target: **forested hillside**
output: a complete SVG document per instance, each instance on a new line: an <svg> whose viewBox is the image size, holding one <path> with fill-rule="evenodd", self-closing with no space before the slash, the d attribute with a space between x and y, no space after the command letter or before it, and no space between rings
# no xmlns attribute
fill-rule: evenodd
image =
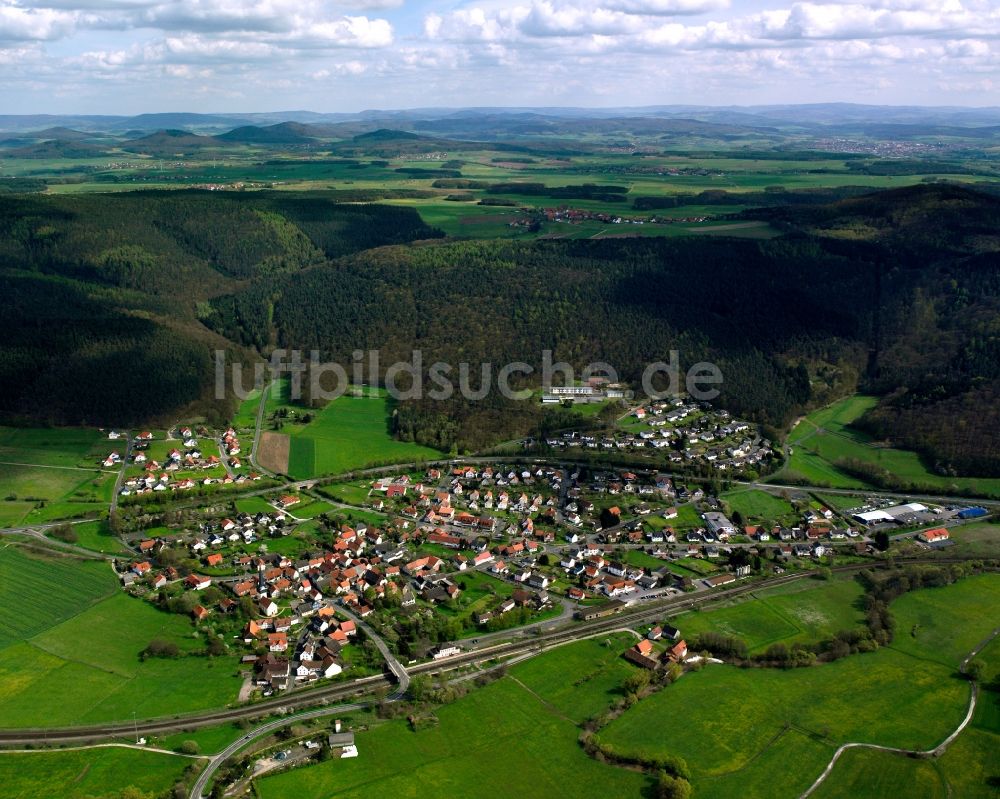
<svg viewBox="0 0 1000 799"><path fill-rule="evenodd" d="M425 369L435 361L472 364L476 387L479 365L526 361L538 368L544 348L578 368L592 361L607 361L635 386L645 366L678 349L683 366L709 359L723 370L722 405L778 429L804 408L861 388L886 397L861 423L874 434L923 451L937 470L982 474L1000 470L1000 366L1000 199L953 186L924 186L815 205L784 206L747 212L785 230L784 237L761 241L712 237L512 241L414 241L440 238L412 209L336 203L335 194L158 192L76 196L0 195L0 316L5 328L0 367L8 388L0 399L0 414L63 422L127 423L149 420L194 402L221 418L229 406L211 401L211 349L224 348L267 356L274 346L320 350L326 358L348 364L355 350L379 350L383 367L421 349ZM404 401L396 420L399 436L440 447L476 448L557 422L535 403L512 403L491 393L485 401ZM525 385L538 386L538 372Z"/></svg>
<svg viewBox="0 0 1000 799"><path fill-rule="evenodd" d="M61 423L123 424L145 422L196 402L213 417L226 418L232 403L213 399L212 349L239 347L201 324L199 317L209 311L208 300L241 290L250 279L291 272L364 248L437 235L413 211L383 206L337 205L322 196L187 192L140 192L76 197L0 195L0 319L4 332L0 349L0 374L6 387L0 396L0 415Z"/></svg>
<svg viewBox="0 0 1000 799"><path fill-rule="evenodd" d="M637 381L645 365L679 349L684 365L707 359L719 364L725 378L720 401L734 411L779 428L804 407L861 387L892 396L864 423L931 455L939 468L985 473L1000 466L990 444L981 440L983 425L996 422L996 401L988 409L997 366L997 199L953 187L919 187L912 190L847 200L826 207L758 210L787 229L787 236L769 241L710 239L606 239L594 241L464 242L368 251L292 275L262 278L241 293L214 301L210 325L246 345L318 348L327 357L347 364L354 349L379 349L383 366L420 348L426 368L433 361L500 364L521 359L538 366L543 348L578 367L595 360L609 361L626 381ZM529 431L542 419L538 410L492 397L480 403L411 401L402 405L398 421L400 435L433 445L473 448ZM963 426L941 425L945 398L977 413Z"/></svg>

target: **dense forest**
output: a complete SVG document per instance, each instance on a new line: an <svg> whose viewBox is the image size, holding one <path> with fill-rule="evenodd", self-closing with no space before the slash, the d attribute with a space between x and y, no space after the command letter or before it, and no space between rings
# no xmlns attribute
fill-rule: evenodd
<svg viewBox="0 0 1000 799"><path fill-rule="evenodd" d="M225 305L225 298L262 277L286 274L365 248L437 236L413 211L386 206L337 204L322 195L179 192L140 192L70 197L0 194L0 319L4 332L0 349L0 373L5 387L0 396L0 415L54 423L124 424L146 422L194 404L211 418L226 419L233 401L217 401L213 394L213 349L239 350L241 346L211 331L198 318L211 312L210 299Z"/></svg>
<svg viewBox="0 0 1000 799"><path fill-rule="evenodd" d="M231 406L211 400L213 349L266 357L274 346L319 350L325 358L348 364L355 350L379 350L382 368L421 350L424 371L436 361L471 364L471 387L480 387L479 365L525 361L537 369L522 384L536 388L543 349L578 369L595 360L610 363L622 379L636 386L645 366L679 351L682 368L707 359L723 372L720 403L741 415L779 429L804 408L861 388L885 397L859 424L876 435L920 450L940 472L984 474L1000 471L1000 258L1000 198L951 185L930 184L816 204L816 199L743 212L784 230L784 236L762 241L714 237L512 241L444 241L409 208L339 203L339 193L140 192L79 197L0 194L0 316L5 324L0 371L6 382L0 414L57 422L130 423L170 414L191 403L222 419ZM411 399L399 404L397 435L441 448L472 449L560 424L559 413L489 393L484 401Z"/></svg>

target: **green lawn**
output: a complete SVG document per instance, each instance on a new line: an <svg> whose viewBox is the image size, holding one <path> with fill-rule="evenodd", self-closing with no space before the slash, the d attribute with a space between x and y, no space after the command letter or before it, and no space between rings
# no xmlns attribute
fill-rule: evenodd
<svg viewBox="0 0 1000 799"><path fill-rule="evenodd" d="M336 474L369 465L436 458L442 453L417 444L398 441L391 436L390 427L393 403L385 393L380 391L378 397L356 397L345 395L331 402L323 409L316 412L313 421L306 425L286 425L282 432L290 434L289 475L297 480L325 474Z"/></svg>
<svg viewBox="0 0 1000 799"><path fill-rule="evenodd" d="M713 574L720 568L710 561L705 559L689 557L684 557L673 562L685 569L701 576L707 576Z"/></svg>
<svg viewBox="0 0 1000 799"><path fill-rule="evenodd" d="M133 787L152 796L165 795L182 776L185 770L197 761L181 757L118 747L102 747L82 750L28 753L0 753L0 795L5 799L35 799L40 796L50 796L62 799L111 799L118 796L127 788Z"/></svg>
<svg viewBox="0 0 1000 799"><path fill-rule="evenodd" d="M866 488L866 483L837 469L835 462L844 459L856 459L877 465L903 480L944 491L959 490L972 490L986 496L1000 497L1000 478L945 477L929 472L915 452L885 446L849 425L877 404L877 398L869 396L852 396L810 414L799 422L789 435L788 444L792 453L786 468L776 475L775 480L787 479L791 473L816 484L842 488Z"/></svg>
<svg viewBox="0 0 1000 799"><path fill-rule="evenodd" d="M413 733L404 720L396 720L357 735L358 759L330 761L257 780L256 787L261 799L352 797L390 796L397 797L459 796L465 799L494 799L498 796L572 796L578 799L641 796L651 782L642 774L602 764L588 757L576 741L580 730L563 710L563 703L574 701L572 690L558 684L558 671L565 655L588 675L603 661L617 673L621 666L597 646L592 660L583 649L568 654L561 648L538 658L549 665L524 664L511 669L511 675L437 710L438 725ZM596 706L608 689L607 677L594 677L576 689ZM576 678L567 674L568 683Z"/></svg>
<svg viewBox="0 0 1000 799"><path fill-rule="evenodd" d="M624 554L624 561L629 564L642 568L646 568L654 570L660 569L665 565L665 561L659 558L653 556L644 551L636 549L629 549Z"/></svg>
<svg viewBox="0 0 1000 799"><path fill-rule="evenodd" d="M321 515L335 510L335 507L326 502L318 500L309 501L307 497L305 502L290 508L290 513L300 519L311 519Z"/></svg>
<svg viewBox="0 0 1000 799"><path fill-rule="evenodd" d="M272 514L276 511L274 507L264 496L253 496L236 499L235 503L236 509L240 512L254 514L261 512Z"/></svg>
<svg viewBox="0 0 1000 799"><path fill-rule="evenodd" d="M677 517L667 522L679 530L685 530L703 527L704 523L697 509L692 504L684 504L677 507Z"/></svg>

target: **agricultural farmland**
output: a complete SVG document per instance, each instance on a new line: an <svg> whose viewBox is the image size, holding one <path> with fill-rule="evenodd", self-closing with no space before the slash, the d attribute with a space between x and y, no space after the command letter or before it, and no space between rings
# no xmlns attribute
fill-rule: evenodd
<svg viewBox="0 0 1000 799"><path fill-rule="evenodd" d="M0 427L0 524L7 526L94 514L106 507L114 487L115 472L98 468L98 462L115 446L99 430L80 428L22 428Z"/></svg>
<svg viewBox="0 0 1000 799"><path fill-rule="evenodd" d="M0 542L0 650L41 633L66 621L115 592L117 581L109 565L103 562L84 561L67 557L44 557L31 554L20 548L5 545Z"/></svg>
<svg viewBox="0 0 1000 799"><path fill-rule="evenodd" d="M814 642L842 630L854 629L864 624L863 592L859 583L851 578L841 578L827 582L803 581L759 592L746 599L741 599L727 607L716 607L699 612L688 612L673 620L689 638L695 634L710 631L736 636L746 641L751 652L760 652L775 643Z"/></svg>
<svg viewBox="0 0 1000 799"><path fill-rule="evenodd" d="M235 699L240 685L234 657L209 658L200 654L204 647L188 619L158 611L149 604L120 593L93 602L89 608L82 608L72 579L64 576L67 596L55 613L37 613L23 629L7 631L5 647L0 650L0 727L44 726L105 721L130 717L134 712L139 718L186 712L223 705ZM179 658L140 660L140 653L155 638L176 642L182 654ZM1 616L8 619L23 614L20 597L4 593ZM60 577L58 571L46 567L37 573L40 590L45 591L50 576ZM93 599L109 587L106 579L90 590ZM92 563L72 564L86 574ZM103 563L95 565L110 573L109 567ZM48 607L43 598L38 607Z"/></svg>
<svg viewBox="0 0 1000 799"><path fill-rule="evenodd" d="M915 786L907 789L909 794L930 797L954 796L963 799L996 799L1000 770L995 756L1000 748L1000 640L995 639L979 656L987 665L982 683L984 687L972 722L937 761L919 760L884 752L861 749L848 750L842 756L827 779L813 795L818 799L853 799L857 797L881 797L893 792L901 785Z"/></svg>

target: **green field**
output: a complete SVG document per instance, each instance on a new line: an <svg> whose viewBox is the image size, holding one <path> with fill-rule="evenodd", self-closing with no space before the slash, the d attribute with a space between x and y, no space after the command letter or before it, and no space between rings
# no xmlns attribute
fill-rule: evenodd
<svg viewBox="0 0 1000 799"><path fill-rule="evenodd" d="M730 786L727 775L741 771L741 783L759 792L768 783L773 796L793 796L815 779L839 742L860 741L915 748L932 747L957 725L964 715L969 687L944 666L930 665L890 649L871 654L854 656L820 667L788 671L744 669L717 665L683 677L677 684L637 704L600 733L600 740L622 752L647 757L682 756L691 768L695 791L701 796L725 796ZM756 760L790 728L826 745L816 748L811 759L797 762L794 770L774 772ZM656 720L684 716L682 736L656 724ZM722 791L715 785L721 777Z"/></svg>
<svg viewBox="0 0 1000 799"><path fill-rule="evenodd" d="M899 791L900 786L916 786L916 790L908 789L908 794L931 797L953 796L957 799L995 799L1000 793L1000 785L987 783L1000 777L996 756L1000 749L1000 690L986 687L981 692L973 720L937 761L918 760L880 751L853 749L844 753L830 774L814 795L818 799L852 799L856 797L880 797ZM988 664L982 685L995 685L1000 675L1000 640L995 640L978 656Z"/></svg>
<svg viewBox="0 0 1000 799"><path fill-rule="evenodd" d="M904 787L907 796L918 796L924 799L945 799L949 794L937 764L929 760L915 760L876 750L855 748L846 750L839 760L833 772L813 795L817 799L853 799L857 797L880 797L898 794ZM958 799L966 799L969 795L963 792L956 795Z"/></svg>
<svg viewBox="0 0 1000 799"><path fill-rule="evenodd" d="M995 626L1000 599L1000 580L993 574L970 578L943 589L926 589L903 596L892 607L898 621L895 644L871 654L856 655L822 666L787 671L713 666L686 675L676 684L640 702L601 731L600 740L620 752L643 757L681 756L691 768L694 789L699 797L726 797L738 788L742 796L796 797L817 777L840 742L863 742L917 749L930 748L947 736L964 716L969 696L967 683L955 673L958 661ZM935 614L934 629L909 639L909 623L930 613ZM684 716L682 734L656 721ZM784 597L789 605L798 604L793 591L768 600L772 602ZM683 615L676 620L686 635L690 626ZM781 767L794 761L795 769ZM796 755L790 760L788 745Z"/></svg>
<svg viewBox="0 0 1000 799"><path fill-rule="evenodd" d="M95 429L81 428L22 428L0 427L0 525L13 526L95 514L106 508L113 492L116 470L106 470L100 467L100 462L112 449L124 453L124 442L108 440L105 434Z"/></svg>
<svg viewBox="0 0 1000 799"><path fill-rule="evenodd" d="M838 631L860 627L864 622L861 585L848 578L821 583L806 579L784 586L759 592L750 599L742 599L727 607L718 607L698 612L688 612L672 620L689 639L695 634L710 631L736 636L746 641L751 652L763 651L773 643L813 642L831 636Z"/></svg>
<svg viewBox="0 0 1000 799"><path fill-rule="evenodd" d="M901 480L943 491L972 491L985 496L1000 497L1000 478L946 477L930 473L915 452L884 445L849 425L877 404L877 398L869 396L852 396L810 414L801 420L790 433L787 442L792 453L785 468L774 477L777 481L800 477L814 484L842 488L871 488L866 483L838 469L835 462L845 459L854 459L866 462L887 470Z"/></svg>
<svg viewBox="0 0 1000 799"><path fill-rule="evenodd" d="M177 733L155 740L152 744L158 747L179 751L181 746L187 741L193 741L198 745L200 754L212 754L224 749L227 745L246 732L234 724L225 724L220 726L202 728Z"/></svg>
<svg viewBox="0 0 1000 799"><path fill-rule="evenodd" d="M775 523L787 525L792 525L798 521L799 517L788 501L765 491L756 489L747 489L727 492L721 495L720 499L729 505L732 511L738 512L746 524Z"/></svg>
<svg viewBox="0 0 1000 799"><path fill-rule="evenodd" d="M533 692L543 697L545 701L578 724L602 712L624 695L622 685L627 677L635 671L635 667L621 657L621 653L636 642L636 637L626 634L614 633L558 647L549 655L528 660L511 671L511 677Z"/></svg>
<svg viewBox="0 0 1000 799"><path fill-rule="evenodd" d="M43 632L75 616L116 591L117 581L108 563L81 560L68 557L41 557L0 541L0 650Z"/></svg>
<svg viewBox="0 0 1000 799"><path fill-rule="evenodd" d="M304 479L320 475L341 473L364 466L406 461L431 459L441 457L438 451L417 444L398 441L391 436L390 427L393 403L383 391L376 397L356 397L345 395L331 402L323 409L316 412L313 421L303 426L288 426L282 431L291 434L288 475L296 479Z"/></svg>
<svg viewBox="0 0 1000 799"><path fill-rule="evenodd" d="M942 555L948 554L952 556L960 555L972 557L991 558L1000 557L1000 524L980 523L967 524L951 528L950 533L951 540L955 542L954 546L942 551Z"/></svg>
<svg viewBox="0 0 1000 799"><path fill-rule="evenodd" d="M165 795L195 761L189 758L118 747L101 747L82 750L27 753L0 753L0 795L5 799L34 799L42 795L70 799L112 799L128 788L135 788L151 796Z"/></svg>
<svg viewBox="0 0 1000 799"><path fill-rule="evenodd" d="M707 576L713 574L719 570L718 566L710 561L705 559L690 557L684 557L672 562L673 563L682 567L686 570L692 572L700 576Z"/></svg>
<svg viewBox="0 0 1000 799"><path fill-rule="evenodd" d="M389 796L400 797L454 796L493 799L497 796L564 796L601 798L642 795L651 781L642 774L602 764L588 757L576 741L579 732L575 719L600 706L611 693L614 680L631 668L614 660L627 643L615 635L613 646L605 650L592 642L559 649L511 669L509 676L435 711L439 724L413 733L404 720L393 721L357 735L358 759L332 761L263 778L255 784L262 799ZM564 673L565 657L580 672ZM584 678L576 687L572 682Z"/></svg>
<svg viewBox="0 0 1000 799"><path fill-rule="evenodd" d="M85 608L70 579L55 583L59 591L48 586L49 575L60 576L54 569L41 570L38 587L45 592L38 605L48 607L49 597L69 593L60 614L38 612L21 630L10 630L6 636L7 645L0 652L0 727L51 726L126 719L134 713L140 718L188 712L223 705L235 699L240 685L235 657L208 658L195 653L175 659L140 660L139 654L153 638L175 641L184 653L200 652L204 647L187 618L161 612L142 601L118 592ZM0 606L4 618L21 621L23 594L4 593ZM100 587L107 593L106 581Z"/></svg>
<svg viewBox="0 0 1000 799"><path fill-rule="evenodd" d="M122 552L124 547L120 539L109 531L107 521L90 521L79 523L73 523L72 530L78 538L74 545L99 552L114 554Z"/></svg>
<svg viewBox="0 0 1000 799"><path fill-rule="evenodd" d="M893 603L892 610L897 622L897 631L891 646L899 651L947 665L955 665L1000 623L1000 578L993 573L968 577L944 589L927 589L906 594Z"/></svg>

